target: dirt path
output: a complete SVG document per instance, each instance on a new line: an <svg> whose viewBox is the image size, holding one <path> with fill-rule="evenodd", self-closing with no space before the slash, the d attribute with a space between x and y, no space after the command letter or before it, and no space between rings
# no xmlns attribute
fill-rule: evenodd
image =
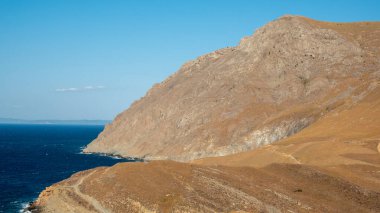
<svg viewBox="0 0 380 213"><path fill-rule="evenodd" d="M267 149L279 155L292 160L293 161L297 164L303 164L298 160L292 155L284 152L282 152L277 150L277 147L270 145L268 145Z"/></svg>
<svg viewBox="0 0 380 213"><path fill-rule="evenodd" d="M77 183L69 187L72 188L77 195L89 203L95 208L97 212L104 213L109 213L112 212L102 206L97 200L90 196L81 192L79 188L79 187L83 182L86 178L93 174L96 171L92 171L92 172L80 178Z"/></svg>

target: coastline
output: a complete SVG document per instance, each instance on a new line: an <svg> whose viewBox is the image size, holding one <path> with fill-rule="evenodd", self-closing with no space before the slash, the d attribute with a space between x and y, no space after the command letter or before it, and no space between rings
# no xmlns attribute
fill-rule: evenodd
<svg viewBox="0 0 380 213"><path fill-rule="evenodd" d="M26 204L24 204L22 208L19 212L22 213L37 213L41 212L39 207L35 205L35 201L31 201Z"/></svg>
<svg viewBox="0 0 380 213"><path fill-rule="evenodd" d="M148 162L145 160L140 158L128 157L124 157L120 155L116 154L105 153L89 152L83 152L83 149L86 147L80 147L81 151L77 154L91 155L95 155L104 157L108 157L117 160L126 160L126 162ZM38 198L36 198L32 200L34 201L30 201L23 205L19 212L24 213L37 213L41 212L41 210L39 206L35 204ZM82 171L77 171L80 172Z"/></svg>
<svg viewBox="0 0 380 213"><path fill-rule="evenodd" d="M96 152L86 152L82 151L87 147L85 146L80 148L81 150L79 154L92 155L96 155L100 156L109 157L113 159L117 159L119 160L121 159L133 162L143 162L147 161L146 159L133 157L125 157L121 155L117 154L108 153Z"/></svg>

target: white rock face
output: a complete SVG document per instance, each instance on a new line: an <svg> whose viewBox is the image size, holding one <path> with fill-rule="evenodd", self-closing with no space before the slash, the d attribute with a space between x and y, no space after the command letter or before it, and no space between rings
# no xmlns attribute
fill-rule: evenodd
<svg viewBox="0 0 380 213"><path fill-rule="evenodd" d="M314 22L302 17L286 16L272 22L259 29L251 36L244 38L237 47L225 48L200 57L183 65L180 70L147 92L146 96L137 101L128 109L120 114L116 118L84 151L89 152L97 152L117 154L128 157L137 157L151 159L169 159L185 161L203 157L227 155L251 149L274 142L290 135L304 128L321 116L325 110L330 110L340 101L356 89L348 90L368 70L364 63L363 56L366 52L361 47L359 43L332 29L320 27Z"/></svg>
<svg viewBox="0 0 380 213"><path fill-rule="evenodd" d="M249 146L248 150L254 147L258 147L269 144L286 137L292 135L306 127L312 122L312 119L304 118L300 120L284 121L280 122L277 126L265 127L264 129L256 130L250 135L245 139L245 143Z"/></svg>

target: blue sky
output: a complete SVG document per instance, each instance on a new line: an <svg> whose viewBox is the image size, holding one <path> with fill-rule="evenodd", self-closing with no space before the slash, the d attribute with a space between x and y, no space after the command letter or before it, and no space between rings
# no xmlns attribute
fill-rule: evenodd
<svg viewBox="0 0 380 213"><path fill-rule="evenodd" d="M346 22L357 21L380 21L380 0L364 1L336 0L332 1L270 0L261 1L247 0L200 0L178 1L153 0L149 1L139 0L110 1L104 0L0 0L0 117L7 117L29 119L111 119L137 99L144 95L149 88L177 70L183 63L205 53L228 46L235 46L242 37L252 34L255 29L276 18L285 14L297 14L320 20Z"/></svg>

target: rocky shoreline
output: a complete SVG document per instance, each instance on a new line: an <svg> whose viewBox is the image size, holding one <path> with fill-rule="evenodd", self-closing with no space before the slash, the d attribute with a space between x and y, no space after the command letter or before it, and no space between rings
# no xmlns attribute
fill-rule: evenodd
<svg viewBox="0 0 380 213"><path fill-rule="evenodd" d="M85 154L90 154L102 156L107 157L118 159L124 159L128 161L135 162L142 162L147 161L146 159L134 157L125 157L121 155L117 154L108 153L94 152L83 152L83 151L80 153Z"/></svg>
<svg viewBox="0 0 380 213"><path fill-rule="evenodd" d="M35 201L32 201L28 203L26 207L21 210L22 213L38 213L42 212L41 207L37 206L35 203Z"/></svg>

